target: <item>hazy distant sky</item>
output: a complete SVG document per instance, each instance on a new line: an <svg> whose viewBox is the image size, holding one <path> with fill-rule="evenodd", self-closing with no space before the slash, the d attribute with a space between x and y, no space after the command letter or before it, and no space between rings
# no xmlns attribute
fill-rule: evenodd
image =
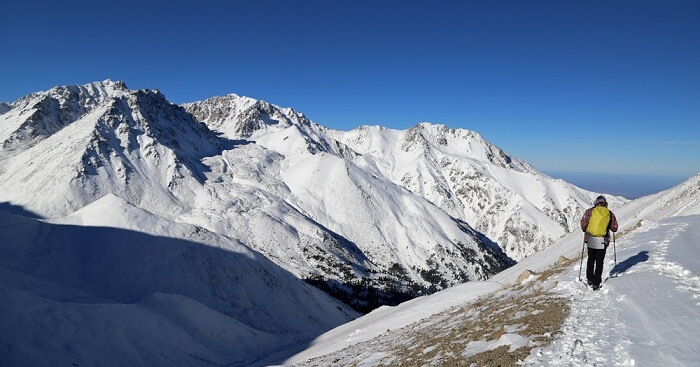
<svg viewBox="0 0 700 367"><path fill-rule="evenodd" d="M700 172L700 1L290 1L57 1L5 0L0 8L0 101L10 102L26 94L59 85L82 84L109 78L124 81L131 88L157 88L176 104L235 92L301 111L317 123L344 131L366 123L402 129L426 121L475 130L503 149L542 170L687 176Z"/></svg>

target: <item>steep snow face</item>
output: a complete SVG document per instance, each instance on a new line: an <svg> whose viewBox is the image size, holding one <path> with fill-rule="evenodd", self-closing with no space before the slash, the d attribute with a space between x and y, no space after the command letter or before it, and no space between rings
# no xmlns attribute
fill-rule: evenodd
<svg viewBox="0 0 700 367"><path fill-rule="evenodd" d="M314 337L322 332L359 316L350 308L300 280L241 243L192 225L175 223L133 206L117 196L107 195L65 218L48 221L37 220L0 212L0 275L1 330L10 331L0 336L4 362L14 365L34 365L70 363L85 365L176 365L245 364Z"/></svg>
<svg viewBox="0 0 700 367"><path fill-rule="evenodd" d="M362 158L356 158L357 164L369 170L374 170L434 204L453 216L469 223L477 230L487 235L499 244L510 257L519 260L550 245L565 234L576 229L581 216L594 200L597 194L576 187L561 180L553 179L539 172L528 164L509 155L473 131L449 128L443 125L423 123L405 131L366 126L347 132L334 131L333 136L357 152ZM622 198L608 197L612 209L627 201Z"/></svg>
<svg viewBox="0 0 700 367"><path fill-rule="evenodd" d="M64 216L109 193L115 193L134 203L148 207L161 214L177 214L179 198L195 196L196 181L203 181L205 168L200 161L203 157L217 154L231 143L217 136L179 107L168 103L161 93L146 90L130 91L121 83L107 82L71 87L58 87L46 92L31 95L15 103L13 109L2 115L3 133L19 125L4 142L12 142L0 151L0 188L3 192L3 199L45 216ZM49 100L50 108L44 109Z"/></svg>
<svg viewBox="0 0 700 367"><path fill-rule="evenodd" d="M368 275L373 266L363 253L350 241L318 223L289 199L292 194L280 175L283 156L255 144L242 144L234 149L225 151L220 156L208 157L202 161L209 169L205 185L208 195L203 195L178 217L179 221L195 224L224 235L235 238L262 252L269 258L302 279L309 279L322 276L340 284L355 278Z"/></svg>
<svg viewBox="0 0 700 367"><path fill-rule="evenodd" d="M467 224L456 220L419 197L383 178L369 174L352 163L334 155L322 154L301 161L285 170L282 176L295 197L311 216L332 230L354 241L357 245L374 263L384 269L393 267L406 269L410 275L416 277L422 274L421 269L434 272L446 280L440 287L469 280L484 279L501 267L497 260L498 252L491 243L471 229Z"/></svg>
<svg viewBox="0 0 700 367"><path fill-rule="evenodd" d="M262 181L276 181L267 187L278 187L273 191L288 205L320 225L343 238L347 254L320 265L321 271L305 272L313 275L312 282L333 292L343 292L338 296L345 299L344 288L361 289L369 285L405 293L402 297L439 289L464 281L485 278L510 265L511 261L488 239L475 231L464 221L454 219L430 203L383 176L379 170L368 168L371 163L334 138L331 131L310 121L297 112L247 98L230 95L184 106L209 126L231 139L249 139L245 149L257 153L240 156L227 155L230 165L239 167L254 166L261 167L274 160L274 170L267 170ZM338 254L337 249L323 247L317 250L311 247L281 256L278 242L251 241L247 243L274 259L293 258L286 263L303 264L319 264L316 252ZM342 287L336 287L335 279L327 277L330 270L343 268L346 275L341 281ZM378 300L386 295L372 296Z"/></svg>

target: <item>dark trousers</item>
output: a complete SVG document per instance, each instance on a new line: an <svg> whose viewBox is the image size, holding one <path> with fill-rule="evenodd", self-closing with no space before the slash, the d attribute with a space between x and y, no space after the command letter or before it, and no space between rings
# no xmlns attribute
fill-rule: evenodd
<svg viewBox="0 0 700 367"><path fill-rule="evenodd" d="M587 275L587 280L595 285L600 285L602 281L603 263L604 258L606 253L606 249L596 249L588 248L588 255L586 277Z"/></svg>

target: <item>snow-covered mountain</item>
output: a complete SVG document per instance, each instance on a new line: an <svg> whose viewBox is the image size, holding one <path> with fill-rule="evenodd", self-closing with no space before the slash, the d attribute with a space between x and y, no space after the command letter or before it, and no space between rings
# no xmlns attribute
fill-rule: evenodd
<svg viewBox="0 0 700 367"><path fill-rule="evenodd" d="M302 114L288 108L284 109L268 103L234 95L230 95L184 105L196 118L230 139L238 141L245 139L260 153L239 158L233 165L265 164L270 161L275 161L275 171L267 171L265 176L274 180L289 192L277 191L284 201L320 225L345 239L364 260L360 272L350 273L343 281L362 292L367 285L379 284L385 289L387 279L395 284L387 286L407 295L431 291L469 280L484 279L510 264L510 260L506 258L493 242L473 229L465 222L452 217L430 203L376 172L364 169L355 163L363 160L354 151L333 138L331 131L309 120ZM279 257L276 243L271 244L263 238L245 242L274 259ZM309 255L307 246L285 253L293 259L280 265L308 262ZM316 276L310 280L333 293L334 284ZM348 258L341 258L321 267L337 267L338 261L348 263ZM203 226L212 219L207 218L196 221ZM291 271L309 274L302 269L293 269L287 265ZM321 253L330 253L329 249L320 248Z"/></svg>
<svg viewBox="0 0 700 367"><path fill-rule="evenodd" d="M348 132L335 132L334 136L363 156L364 160L369 162L369 167L430 201L452 216L469 223L477 230L485 234L499 244L510 257L519 260L550 245L566 234L577 229L581 215L591 204L598 194L581 189L562 180L554 179L541 173L525 162L509 155L474 131L449 128L443 125L421 123L407 130L400 131L374 126L364 126ZM618 197L608 197L611 207L616 207L627 201Z"/></svg>
<svg viewBox="0 0 700 367"><path fill-rule="evenodd" d="M44 217L62 218L111 193L166 220L193 224L237 240L257 250L299 278L316 285L361 310L369 310L383 304L392 304L468 280L485 279L512 264L496 244L461 221L384 177L360 168L354 161L354 152L331 137L327 130L290 109L279 109L269 104L238 97L224 97L196 104L201 110L214 111L224 103L219 112L237 116L236 123L216 125L220 129L231 128L231 132L211 130L183 108L170 103L156 90L129 90L123 83L108 81L80 86L59 87L33 94L9 105L0 116L2 147L0 153L0 199ZM227 99L236 99L237 103L225 105Z"/></svg>
<svg viewBox="0 0 700 367"><path fill-rule="evenodd" d="M621 215L628 218L632 222L637 223L643 219L648 220L655 220L678 216L700 214L700 172L682 183L670 189L634 200L623 206L620 210Z"/></svg>
<svg viewBox="0 0 700 367"><path fill-rule="evenodd" d="M276 361L308 346L314 336L359 315L337 299L363 312L465 282L469 283L431 297L438 302L424 303L420 297L397 308L422 310L397 315L394 308L381 307L358 325L374 324L369 335L361 327L341 335L346 347L394 328L420 314L435 322L431 312L500 288L528 266L538 271L561 253L580 251L580 233L566 234L597 195L545 176L470 131L423 123L404 132L367 126L348 132L327 129L293 110L233 94L177 107L156 90L130 90L121 82L106 81L79 86L58 87L0 105L0 325L0 355L16 365L59 364L196 364L248 365ZM644 229L670 226L664 218L697 210L698 177L682 188L620 207L625 199L608 197L626 232L621 247ZM518 325L494 333L517 339L517 347L530 339L513 337ZM672 228L696 228L692 221ZM459 312L439 320L457 321ZM373 353L364 364L384 357ZM514 268L512 262L534 252ZM305 283L311 283L337 298L333 298ZM424 355L436 350L425 344ZM390 334L411 341L411 335ZM371 344L357 351L373 352ZM485 343L470 348L483 351Z"/></svg>
<svg viewBox="0 0 700 367"><path fill-rule="evenodd" d="M580 232L567 235L545 251L533 255L486 281L470 282L392 307L384 307L332 330L318 338L309 347L295 348L266 362L297 366L342 365L382 366L387 365L420 365L431 366L471 364L484 365L567 366L613 365L626 366L696 366L699 359L700 319L696 318L700 288L700 227L698 179L698 174L681 185L657 194L634 200L615 212L621 226L615 248L609 247L604 268L605 281L601 290L595 292L578 281L582 240Z"/></svg>
<svg viewBox="0 0 700 367"><path fill-rule="evenodd" d="M512 258L519 260L550 245L557 239L577 228L580 217L598 195L542 174L526 163L507 154L473 131L449 128L443 125L421 123L410 129L402 131L373 126L364 126L348 132L327 129L309 120L302 113L245 97L230 95L184 105L197 119L232 139L250 139L270 150L280 153L288 160L285 182L294 191L296 177L324 182L337 188L336 182L328 179L327 172L310 163L297 164L298 159L344 160L343 165L351 165L373 177L389 181L427 200L449 215L467 223L493 240ZM614 208L627 201L622 198L610 196L609 203ZM338 226L333 219L322 219L322 223L335 231ZM358 235L346 234L348 238L357 242ZM366 230L361 230L360 239L366 235ZM309 182L304 182L302 186L308 188ZM310 206L300 202L301 207Z"/></svg>
<svg viewBox="0 0 700 367"><path fill-rule="evenodd" d="M143 90L133 91L120 82L105 81L81 86L56 87L46 92L34 93L12 104L10 110L0 116L0 138L2 145L0 152L0 177L1 199L48 217L65 216L111 192L134 204L170 218L182 211L181 198L193 197L203 181L206 168L201 162L202 158L218 154L233 143L219 137L179 107L169 103L158 91Z"/></svg>
<svg viewBox="0 0 700 367"><path fill-rule="evenodd" d="M543 248L576 227L580 215L596 195L541 174L525 163L508 155L473 132L424 123L404 132L367 126L349 132L333 131L313 122L297 111L234 94L176 107L156 90L130 90L121 82L104 81L81 86L58 87L32 94L3 107L0 116L0 199L47 217L63 217L110 193L168 220L190 223L244 242L287 270L365 311L385 303L391 304L469 280L486 279L521 258ZM611 197L612 207L624 201Z"/></svg>
<svg viewBox="0 0 700 367"><path fill-rule="evenodd" d="M0 211L0 307L3 316L0 320L0 354L5 365L140 365L247 364L260 357L297 344L358 316L355 311L299 279L239 242L192 225L165 220L110 194L59 220L40 220Z"/></svg>

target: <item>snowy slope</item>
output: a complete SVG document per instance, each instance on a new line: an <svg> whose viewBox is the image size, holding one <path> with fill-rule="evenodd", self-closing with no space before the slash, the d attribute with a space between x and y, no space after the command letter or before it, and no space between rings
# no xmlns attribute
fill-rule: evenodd
<svg viewBox="0 0 700 367"><path fill-rule="evenodd" d="M492 242L474 230L464 221L456 220L429 202L388 179L378 172L361 168L356 162L364 162L354 151L333 138L328 129L312 122L296 111L277 107L268 103L234 95L230 95L184 105L187 110L210 127L232 140L245 140L260 153L229 160L232 166L267 164L268 157L274 157L275 171L266 171L264 181L272 177L288 191L277 190L275 194L325 228L341 236L350 243L355 253L361 254L362 262L346 257L339 259L341 263L348 262L360 271L341 280L352 287L370 285L379 289L402 293L399 298L408 299L419 292L432 291L469 280L484 279L506 267L510 262ZM277 258L276 247L261 241L245 241L273 259ZM298 251L286 254L292 258L287 263L308 263L309 254ZM328 275L318 274L326 279L313 278L314 284L318 280L333 285L334 277L327 281ZM321 264L332 268L337 268L337 264ZM322 247L322 252L333 252Z"/></svg>
<svg viewBox="0 0 700 367"><path fill-rule="evenodd" d="M629 219L630 222L643 219L652 220L667 218L675 216L684 215L700 214L700 173L699 173L677 186L661 192L634 200L623 206L620 210L620 214Z"/></svg>
<svg viewBox="0 0 700 367"><path fill-rule="evenodd" d="M595 364L612 365L667 366L695 366L700 359L698 344L700 337L700 320L697 316L698 300L700 296L700 263L697 259L700 252L700 215L675 217L643 226L618 242L616 267L612 257L608 254L605 274L610 274L601 291L595 293L581 288L576 281L576 267L563 277L560 287L562 293L573 298L572 312L563 329L564 334L550 346L536 352L526 360L526 365L562 365L585 366Z"/></svg>
<svg viewBox="0 0 700 367"><path fill-rule="evenodd" d="M287 346L294 345L357 316L355 312L317 289L306 284L257 253L238 242L190 225L172 223L136 207L113 195L109 195L60 220L44 221L0 212L0 280L0 330L0 354L4 363L17 366L69 364L92 365L173 365L246 364Z"/></svg>
<svg viewBox="0 0 700 367"><path fill-rule="evenodd" d="M180 213L179 198L196 196L206 168L200 161L203 157L215 155L233 143L220 138L180 108L167 102L160 92L146 90L130 91L121 83L106 81L82 86L60 87L30 95L13 104L15 108L0 116L1 138L5 139L0 154L0 185L1 199L48 217L59 217L67 215L109 193L117 194L131 202L165 216Z"/></svg>
<svg viewBox="0 0 700 367"><path fill-rule="evenodd" d="M376 168L385 176L432 202L449 214L467 222L499 244L509 256L517 260L543 249L565 234L577 229L582 209L588 208L598 194L581 189L562 180L554 179L537 171L527 163L509 155L486 140L476 132L427 123L421 123L407 130L395 130L372 126L364 126L348 132L333 132L336 138L362 155L369 168ZM623 198L609 197L610 206L614 208L625 202Z"/></svg>
<svg viewBox="0 0 700 367"><path fill-rule="evenodd" d="M312 345L284 362L295 365L358 364L369 366L405 363L408 357L414 365L444 365L482 356L506 358L516 354L524 365L547 366L637 365L644 366L694 366L699 359L700 321L697 317L697 301L700 296L700 263L697 259L700 252L700 215L691 215L696 209L697 191L675 204L691 204L667 217L658 214L654 220L643 218L641 225L636 225L641 217L627 217L625 207L617 212L624 235L616 241L615 251L609 248L605 266L603 289L595 293L578 281L580 263L576 258L582 250L581 233L569 234L547 250L535 254L485 282L470 282L393 307L384 307L322 335ZM494 326L480 321L490 315L490 308L502 307L495 312L505 314L518 304L498 304L522 296L525 303L543 292L548 295L550 304L564 304L568 310L556 333L549 332L540 337L553 339L551 343L543 344L525 332L539 324L523 324L523 320L541 315L538 303L525 306L515 316L511 324L496 324L504 332L485 336L478 331ZM654 198L653 203L647 207L649 215L661 213L665 204L695 185L696 177ZM561 255L573 260L560 271L536 281L534 276L517 279L526 269L541 275L552 269ZM453 335L447 339L441 339L440 335ZM272 358L267 363L283 362ZM554 318L554 311L544 319ZM627 207L634 207L637 203L633 201Z"/></svg>

